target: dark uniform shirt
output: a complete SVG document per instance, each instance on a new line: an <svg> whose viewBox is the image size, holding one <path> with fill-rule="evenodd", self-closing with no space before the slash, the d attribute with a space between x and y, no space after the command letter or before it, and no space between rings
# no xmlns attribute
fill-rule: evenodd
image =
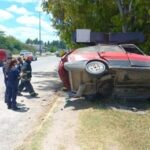
<svg viewBox="0 0 150 150"><path fill-rule="evenodd" d="M6 85L8 78L8 63L6 62L4 63L3 64L3 68L2 68L4 76L4 81Z"/></svg>
<svg viewBox="0 0 150 150"><path fill-rule="evenodd" d="M18 63L17 66L18 71L21 72L21 71L23 64L24 63Z"/></svg>
<svg viewBox="0 0 150 150"><path fill-rule="evenodd" d="M7 86L12 87L16 87L14 86L18 87L19 77L19 72L17 68L13 68L9 70L8 73Z"/></svg>
<svg viewBox="0 0 150 150"><path fill-rule="evenodd" d="M24 79L30 79L32 76L32 70L31 65L31 61L27 60L23 63L22 69L21 69L23 74L22 77Z"/></svg>

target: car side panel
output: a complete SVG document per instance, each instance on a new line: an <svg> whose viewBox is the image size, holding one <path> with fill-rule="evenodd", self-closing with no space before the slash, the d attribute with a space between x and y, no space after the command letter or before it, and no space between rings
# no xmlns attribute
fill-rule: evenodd
<svg viewBox="0 0 150 150"><path fill-rule="evenodd" d="M142 55L131 53L127 53L129 59L131 64L131 66L135 66L146 67L150 67L150 56Z"/></svg>

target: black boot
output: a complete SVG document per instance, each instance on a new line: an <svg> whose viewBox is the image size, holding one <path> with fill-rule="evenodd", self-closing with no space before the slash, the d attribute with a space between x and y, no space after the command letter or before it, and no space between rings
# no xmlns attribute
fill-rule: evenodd
<svg viewBox="0 0 150 150"><path fill-rule="evenodd" d="M15 110L20 110L20 108L16 106L14 106L13 105L12 110L17 111Z"/></svg>
<svg viewBox="0 0 150 150"><path fill-rule="evenodd" d="M39 94L37 93L33 92L35 93L30 93L31 97L35 97Z"/></svg>
<svg viewBox="0 0 150 150"><path fill-rule="evenodd" d="M19 93L18 91L17 95L19 96L23 96L20 91Z"/></svg>
<svg viewBox="0 0 150 150"><path fill-rule="evenodd" d="M7 105L7 108L10 109L11 109L11 105Z"/></svg>

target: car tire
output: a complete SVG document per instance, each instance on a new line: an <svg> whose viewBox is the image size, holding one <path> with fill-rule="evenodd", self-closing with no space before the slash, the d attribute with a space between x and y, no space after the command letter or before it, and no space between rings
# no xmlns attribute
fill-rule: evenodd
<svg viewBox="0 0 150 150"><path fill-rule="evenodd" d="M99 73L95 73L97 72L93 73L91 72L87 66L86 64L86 66L85 71L86 69L86 71L90 76L97 77L104 75L107 71L107 67L108 68L106 64L104 62L98 61L101 63L102 67L102 71ZM90 61L87 63L88 64L92 62L93 61Z"/></svg>

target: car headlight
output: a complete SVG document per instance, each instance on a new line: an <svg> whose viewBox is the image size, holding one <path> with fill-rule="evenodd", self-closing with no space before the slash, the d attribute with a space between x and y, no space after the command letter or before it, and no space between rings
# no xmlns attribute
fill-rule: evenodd
<svg viewBox="0 0 150 150"><path fill-rule="evenodd" d="M88 63L87 63L86 67L86 71L91 74L97 75L103 73L106 69L106 65L103 63L99 61L92 61Z"/></svg>

